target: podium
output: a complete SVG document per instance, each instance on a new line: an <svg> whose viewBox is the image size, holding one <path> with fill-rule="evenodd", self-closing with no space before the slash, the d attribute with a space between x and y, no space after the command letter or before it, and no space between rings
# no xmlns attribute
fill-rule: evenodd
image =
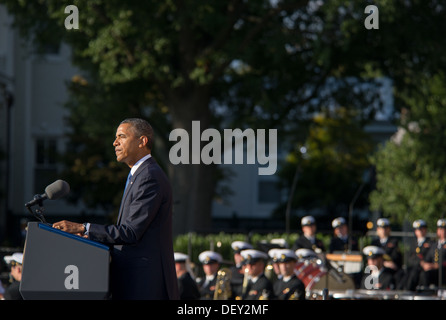
<svg viewBox="0 0 446 320"><path fill-rule="evenodd" d="M28 225L24 250L22 278L19 290L24 299L41 300L73 300L77 299L86 300L107 299L109 291L109 274L110 252L108 247L100 243L93 241L53 228L47 224L31 221Z"/></svg>

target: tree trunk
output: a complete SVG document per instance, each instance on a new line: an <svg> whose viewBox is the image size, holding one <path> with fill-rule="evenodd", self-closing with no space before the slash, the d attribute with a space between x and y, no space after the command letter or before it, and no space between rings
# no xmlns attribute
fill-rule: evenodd
<svg viewBox="0 0 446 320"><path fill-rule="evenodd" d="M211 217L212 201L214 194L216 182L215 176L217 168L215 164L208 165L202 164L200 159L200 164L191 164L192 152L192 143L200 143L200 151L202 145L201 141L192 141L192 121L200 121L200 135L203 130L209 128L211 118L211 114L209 110L209 89L201 87L184 95L175 90L169 95L168 104L172 117L172 125L173 129L183 128L189 133L189 164L181 164L173 165L169 160L169 175L171 180L173 191L173 229L174 235L181 234L192 231L209 231L211 226ZM173 140L172 144L177 143Z"/></svg>

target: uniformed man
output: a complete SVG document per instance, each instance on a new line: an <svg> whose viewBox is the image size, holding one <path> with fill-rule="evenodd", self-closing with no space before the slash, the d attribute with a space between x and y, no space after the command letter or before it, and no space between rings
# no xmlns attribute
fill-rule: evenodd
<svg viewBox="0 0 446 320"><path fill-rule="evenodd" d="M410 244L408 261L407 272L406 271L407 277L404 286L399 289L415 291L419 283L420 279L420 275L423 270L421 266L421 262L424 261L428 251L429 251L431 245L430 240L426 235L427 233L427 225L425 221L421 219L413 221L413 227L415 235Z"/></svg>
<svg viewBox="0 0 446 320"><path fill-rule="evenodd" d="M301 219L301 228L303 233L296 241L293 247L293 251L298 249L303 248L311 249L317 253L322 253L320 252L326 251L322 241L316 238L316 234L317 228L315 219L311 216L306 216Z"/></svg>
<svg viewBox="0 0 446 320"><path fill-rule="evenodd" d="M383 257L385 253L384 249L378 246L372 246L368 246L363 249L363 253L367 259L367 265L364 272L364 275L361 281L360 286L361 289L366 289L373 290L371 289L386 290L394 290L396 285L393 270L384 266L384 257Z"/></svg>
<svg viewBox="0 0 446 320"><path fill-rule="evenodd" d="M22 275L23 253L17 252L9 256L5 256L4 259L7 264L10 268L10 282L9 286L5 289L4 296L4 300L24 300L19 290Z"/></svg>
<svg viewBox="0 0 446 320"><path fill-rule="evenodd" d="M269 261L270 266L271 264L272 270L268 270L269 274L271 275L266 275L269 280L274 284L276 280L281 278L281 277L278 260L279 256L278 255L281 249L279 248L273 248L268 251Z"/></svg>
<svg viewBox="0 0 446 320"><path fill-rule="evenodd" d="M244 250L253 248L252 245L247 242L243 241L235 241L231 243L231 247L233 251L234 265L230 267L231 273L231 279L230 284L231 286L232 298L241 297L242 295L242 288L245 270L243 259L241 252Z"/></svg>
<svg viewBox="0 0 446 320"><path fill-rule="evenodd" d="M198 282L198 286L200 294L202 300L213 300L214 294L217 278L217 274L222 261L222 257L219 253L212 251L205 251L199 254L199 260L202 264L203 269L205 276Z"/></svg>
<svg viewBox="0 0 446 320"><path fill-rule="evenodd" d="M276 299L281 300L305 300L305 287L302 281L296 276L295 269L297 261L297 257L294 251L290 249L281 249L278 253L278 259L279 267L282 277L275 282L273 286Z"/></svg>
<svg viewBox="0 0 446 320"><path fill-rule="evenodd" d="M385 267L392 269L396 272L400 270L402 265L402 254L400 250L399 245L398 239L390 236L391 232L390 221L386 218L381 218L377 220L377 226L376 230L378 237L372 240L371 245L377 246L382 248L386 256L384 263Z"/></svg>
<svg viewBox="0 0 446 320"><path fill-rule="evenodd" d="M198 289L197 283L195 281L192 277L188 269L189 258L186 254L179 252L174 252L174 256L176 272L178 283L178 287L181 300L195 300L200 298L200 293Z"/></svg>
<svg viewBox="0 0 446 320"><path fill-rule="evenodd" d="M430 248L426 254L424 261L421 262L421 266L423 270L422 274L420 274L420 285L426 287L433 286L437 286L446 284L446 219L439 219L437 222L437 241L432 242ZM442 265L442 273L441 284L439 279L439 269Z"/></svg>
<svg viewBox="0 0 446 320"><path fill-rule="evenodd" d="M317 259L318 257L318 256L313 250L304 248L302 248L295 251L295 254L297 258L298 262L303 262L309 260Z"/></svg>
<svg viewBox="0 0 446 320"><path fill-rule="evenodd" d="M348 234L348 228L346 220L342 217L338 217L332 221L333 235L330 242L329 248L329 252L332 253L336 251L349 252L349 235L351 238L351 251L359 251L358 243L357 239L351 235Z"/></svg>
<svg viewBox="0 0 446 320"><path fill-rule="evenodd" d="M265 268L265 263L268 258L267 254L261 251L253 249L248 249L241 252L245 265L248 271L249 280L248 280L246 288L243 288L242 300L267 300L273 298L273 286L269 279L265 276L264 272Z"/></svg>

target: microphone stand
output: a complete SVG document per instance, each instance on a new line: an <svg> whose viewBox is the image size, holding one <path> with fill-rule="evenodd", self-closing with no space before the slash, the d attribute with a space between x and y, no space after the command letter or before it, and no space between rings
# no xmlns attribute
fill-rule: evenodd
<svg viewBox="0 0 446 320"><path fill-rule="evenodd" d="M34 196L34 200L37 200L38 208L36 208L34 212L32 211L31 206L27 205L25 205L25 206L34 217L44 224L52 226L46 220L43 214L44 210L43 204L43 200L41 195L38 194Z"/></svg>

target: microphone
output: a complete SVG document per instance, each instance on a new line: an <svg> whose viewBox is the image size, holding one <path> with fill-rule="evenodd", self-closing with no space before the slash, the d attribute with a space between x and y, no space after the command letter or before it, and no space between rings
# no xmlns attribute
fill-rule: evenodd
<svg viewBox="0 0 446 320"><path fill-rule="evenodd" d="M26 206L28 208L37 204L42 207L42 201L46 199L55 200L56 200L63 197L69 193L70 192L70 188L69 184L65 181L61 180L57 180L45 188L45 193L40 195L38 194L34 196L33 200L32 200L25 204L25 208Z"/></svg>

